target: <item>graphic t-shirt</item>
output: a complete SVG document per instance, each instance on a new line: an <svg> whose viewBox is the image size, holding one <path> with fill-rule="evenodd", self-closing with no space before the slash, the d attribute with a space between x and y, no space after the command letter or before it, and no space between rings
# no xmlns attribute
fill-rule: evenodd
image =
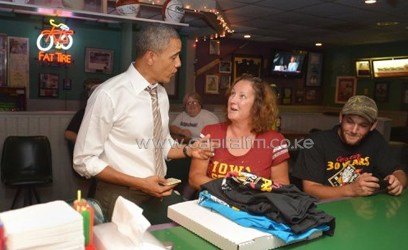
<svg viewBox="0 0 408 250"><path fill-rule="evenodd" d="M198 138L200 137L200 133L202 129L205 125L219 123L219 120L217 116L211 112L207 110L203 109L201 109L200 113L194 117L189 116L185 111L179 114L171 124L179 127L184 129L188 129L190 130L192 134L192 138Z"/></svg>
<svg viewBox="0 0 408 250"><path fill-rule="evenodd" d="M253 173L259 176L267 178L271 178L271 167L280 163L289 158L286 140L283 135L273 130L257 135L252 145L249 142L247 143L232 144L231 147L250 147L250 150L245 154L241 156L235 156L230 153L227 147L226 134L228 125L225 123L221 123L205 126L202 131L204 135L210 134L212 140L218 143L219 147L214 150L215 156L209 159L210 160L206 175L214 179L224 177L229 171L243 171Z"/></svg>
<svg viewBox="0 0 408 250"><path fill-rule="evenodd" d="M330 186L342 186L354 182L357 177L362 173L366 172L371 173L378 178L381 179L394 172L398 166L398 162L392 156L388 144L380 133L376 130L370 132L358 145L352 146L344 144L337 133L340 125L336 125L333 129L329 130L312 133L310 137L314 144L310 149L303 149L301 150L294 168L292 174L300 179L304 179Z"/></svg>

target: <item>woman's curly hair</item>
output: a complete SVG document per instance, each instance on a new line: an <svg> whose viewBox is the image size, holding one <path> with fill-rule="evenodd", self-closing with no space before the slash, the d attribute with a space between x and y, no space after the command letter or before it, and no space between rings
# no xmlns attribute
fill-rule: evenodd
<svg viewBox="0 0 408 250"><path fill-rule="evenodd" d="M271 86L258 77L255 77L249 74L244 74L235 80L227 92L227 97L229 97L231 93L232 88L240 81L244 80L250 82L253 88L254 92L254 103L251 109L252 117L252 128L251 132L258 134L271 130L279 114L277 102L277 97ZM232 123L231 122L226 115L226 119L228 123Z"/></svg>

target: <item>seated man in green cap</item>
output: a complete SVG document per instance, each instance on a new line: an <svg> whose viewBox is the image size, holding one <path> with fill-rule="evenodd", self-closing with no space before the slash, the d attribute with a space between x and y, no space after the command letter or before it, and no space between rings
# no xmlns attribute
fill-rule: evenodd
<svg viewBox="0 0 408 250"><path fill-rule="evenodd" d="M340 124L329 130L316 132L309 135L314 144L302 149L292 173L296 177L302 179L303 190L319 199L330 199L344 197L368 196L377 193L380 189L389 194L399 196L407 184L407 177L402 165L393 158L388 143L376 129L378 109L376 104L370 97L358 95L350 98L341 110L339 117Z"/></svg>

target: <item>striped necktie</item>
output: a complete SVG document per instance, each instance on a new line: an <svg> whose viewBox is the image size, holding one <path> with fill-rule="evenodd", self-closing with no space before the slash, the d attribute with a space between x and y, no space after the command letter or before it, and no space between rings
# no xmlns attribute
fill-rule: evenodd
<svg viewBox="0 0 408 250"><path fill-rule="evenodd" d="M145 90L150 93L152 104L152 109L154 125L153 128L153 139L155 155L156 171L156 175L160 176L164 176L164 172L162 146L162 126L160 110L159 103L158 105L157 87L153 88L147 87Z"/></svg>

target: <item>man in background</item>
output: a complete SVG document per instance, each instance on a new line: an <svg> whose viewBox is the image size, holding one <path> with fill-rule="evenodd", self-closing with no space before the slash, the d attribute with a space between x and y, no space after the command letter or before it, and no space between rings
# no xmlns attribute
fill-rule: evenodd
<svg viewBox="0 0 408 250"><path fill-rule="evenodd" d="M303 188L305 192L320 199L330 199L344 197L368 196L380 191L396 196L400 195L407 184L407 177L402 165L392 156L388 143L376 129L378 112L377 105L370 97L358 95L348 99L341 111L339 117L340 124L329 130L311 133L310 138L313 142L313 147L301 150L293 171L294 176L303 180Z"/></svg>

